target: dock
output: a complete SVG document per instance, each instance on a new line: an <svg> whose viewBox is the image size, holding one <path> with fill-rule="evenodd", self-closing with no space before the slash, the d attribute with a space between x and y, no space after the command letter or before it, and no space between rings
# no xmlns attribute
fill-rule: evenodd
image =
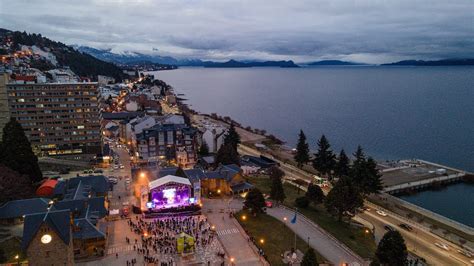
<svg viewBox="0 0 474 266"><path fill-rule="evenodd" d="M437 185L457 182L463 179L467 173L464 171L450 167L418 159L414 159L410 160L402 160L394 162L382 163L378 164L381 170L383 183L384 187L383 191L389 194L395 194L411 190L415 190L427 188Z"/></svg>

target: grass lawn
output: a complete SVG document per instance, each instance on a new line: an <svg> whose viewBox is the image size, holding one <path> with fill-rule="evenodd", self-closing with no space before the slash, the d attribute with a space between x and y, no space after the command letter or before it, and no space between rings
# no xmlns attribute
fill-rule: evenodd
<svg viewBox="0 0 474 266"><path fill-rule="evenodd" d="M257 241L257 246L263 249L266 255L268 260L271 265L284 265L280 255L294 247L294 234L292 230L287 227L284 223L273 217L266 214L259 214L256 218L245 211L242 211L236 214L237 219L245 230ZM304 240L297 236L296 243L296 247L304 253L307 249L307 244ZM316 251L318 260L320 263L328 261ZM243 220L241 219L242 215L246 215L247 219ZM262 238L264 243L259 243Z"/></svg>
<svg viewBox="0 0 474 266"><path fill-rule="evenodd" d="M371 235L365 234L364 230L360 228L355 228L344 222L339 222L327 212L323 206L314 206L312 205L305 209L299 209L300 212L320 226L325 230L338 239L363 258L373 258L376 249L376 245ZM304 191L300 191L298 195L298 189L290 184L287 183L283 184L286 197L284 204L285 205L293 208L295 199L304 195ZM262 191L262 193L269 194L270 192L270 187L271 183L268 176L259 176L255 177L248 177L249 181Z"/></svg>
<svg viewBox="0 0 474 266"><path fill-rule="evenodd" d="M21 261L25 259L25 255L21 253L21 242L19 238L13 237L0 243L0 248L4 253L5 257L8 261L0 261L0 263L7 263L5 262L15 263L15 256L18 254L20 257L20 261Z"/></svg>

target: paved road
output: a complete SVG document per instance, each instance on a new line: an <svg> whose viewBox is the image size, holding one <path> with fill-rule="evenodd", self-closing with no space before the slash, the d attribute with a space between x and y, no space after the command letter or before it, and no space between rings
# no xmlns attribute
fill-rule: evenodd
<svg viewBox="0 0 474 266"><path fill-rule="evenodd" d="M309 241L310 245L333 264L336 265L342 265L342 263L352 263L352 265L367 265L367 263L347 248L343 248L341 244L336 242L333 238L328 236L325 232L313 223L303 220L301 216L297 217L297 221L295 224L287 223L290 229L294 231L297 235L306 240L309 236ZM286 216L286 221L290 221L294 215L293 211L282 207L268 208L266 213L282 221L283 221Z"/></svg>
<svg viewBox="0 0 474 266"><path fill-rule="evenodd" d="M249 246L248 237L244 232L240 231L235 222L234 218L230 218L228 213L225 213L229 206L229 201L220 199L211 199L203 198L203 214L205 214L211 225L215 226L215 230L217 231L218 237L229 257L233 257L235 260L235 265L250 266L263 265L260 261L258 254Z"/></svg>
<svg viewBox="0 0 474 266"><path fill-rule="evenodd" d="M449 242L450 251L443 250L434 245L435 242L448 244L448 242L433 234L427 231L419 225L392 214L388 211L384 210L388 215L384 217L376 214L374 208L371 211L365 212L358 215L360 217L371 223L375 226L375 237L378 242L386 231L384 228L385 225L389 225L393 227L401 233L405 240L407 247L410 252L422 257L425 258L430 265L470 265L470 259L460 254L455 250L460 249ZM411 233L398 226L402 223L406 223L411 225L414 229ZM375 207L375 205L370 205L371 209Z"/></svg>
<svg viewBox="0 0 474 266"><path fill-rule="evenodd" d="M313 175L306 172L292 165L288 164L285 163L276 159L272 159L280 163L280 167L285 173L285 178L296 179L300 179L309 181L313 181L314 179ZM256 156L264 155L270 157L270 155L266 155L252 148L243 145L239 145L238 150L239 154L245 154L249 155Z"/></svg>

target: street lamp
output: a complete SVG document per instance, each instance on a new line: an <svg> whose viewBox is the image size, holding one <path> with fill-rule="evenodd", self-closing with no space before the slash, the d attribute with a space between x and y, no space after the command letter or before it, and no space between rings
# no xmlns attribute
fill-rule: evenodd
<svg viewBox="0 0 474 266"><path fill-rule="evenodd" d="M145 178L146 177L146 173L145 172L141 172L140 175L141 178Z"/></svg>
<svg viewBox="0 0 474 266"><path fill-rule="evenodd" d="M17 263L17 265L21 265L19 263L19 255L17 254L16 253L15 257L14 257Z"/></svg>
<svg viewBox="0 0 474 266"><path fill-rule="evenodd" d="M287 221L287 217L285 217L282 219L286 222Z"/></svg>
<svg viewBox="0 0 474 266"><path fill-rule="evenodd" d="M263 244L264 244L265 240L262 238L261 240L260 238L260 243Z"/></svg>
<svg viewBox="0 0 474 266"><path fill-rule="evenodd" d="M243 219L245 221L247 217L245 216L247 215L242 215L241 219L242 217L242 221Z"/></svg>

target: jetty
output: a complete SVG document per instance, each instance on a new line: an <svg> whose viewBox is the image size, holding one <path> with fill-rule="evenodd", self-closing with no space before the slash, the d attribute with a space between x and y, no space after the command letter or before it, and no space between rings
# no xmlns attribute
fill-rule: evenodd
<svg viewBox="0 0 474 266"><path fill-rule="evenodd" d="M396 194L410 191L423 189L455 182L462 180L468 173L462 170L418 159L412 159L410 160L404 160L381 163L378 166L382 174L382 179L384 187L383 191L389 194Z"/></svg>

